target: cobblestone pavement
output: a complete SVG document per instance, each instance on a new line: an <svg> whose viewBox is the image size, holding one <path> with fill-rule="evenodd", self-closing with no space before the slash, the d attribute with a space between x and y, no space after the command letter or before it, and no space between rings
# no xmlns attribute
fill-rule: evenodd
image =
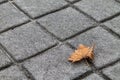
<svg viewBox="0 0 120 80"><path fill-rule="evenodd" d="M0 80L120 80L120 0L0 0ZM88 61L89 67L84 60L75 64L71 63L67 60L70 55L75 49L79 44L84 44L90 46L93 42L96 43L95 52L95 57L93 61Z"/></svg>

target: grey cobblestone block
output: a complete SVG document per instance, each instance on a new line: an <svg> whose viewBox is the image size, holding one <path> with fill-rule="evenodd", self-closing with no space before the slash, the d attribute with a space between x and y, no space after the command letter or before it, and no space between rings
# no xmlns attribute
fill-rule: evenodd
<svg viewBox="0 0 120 80"><path fill-rule="evenodd" d="M1 4L0 7L0 31L5 30L3 29L9 28L16 25L23 23L28 20L28 16L27 18L25 15L12 5L8 3L4 3L6 4Z"/></svg>
<svg viewBox="0 0 120 80"><path fill-rule="evenodd" d="M115 65L109 67L105 69L103 69L103 73L109 77L113 80L120 80L120 62Z"/></svg>
<svg viewBox="0 0 120 80"><path fill-rule="evenodd" d="M98 75L94 73L90 75L83 79L81 80L105 80L103 78Z"/></svg>
<svg viewBox="0 0 120 80"><path fill-rule="evenodd" d="M12 30L10 30L0 35L0 41L8 50L15 58L19 60L22 59L23 59L32 55L36 54L36 53L41 51L55 44L56 42L51 36L43 31L36 23L32 22L27 24L26 24L22 26L16 28Z"/></svg>
<svg viewBox="0 0 120 80"><path fill-rule="evenodd" d="M79 7L79 9L80 9L85 12L87 13L97 20L100 21L117 13L120 12L120 4L118 3L114 0L83 0L79 2L75 4L75 5Z"/></svg>
<svg viewBox="0 0 120 80"><path fill-rule="evenodd" d="M25 11L30 14L33 18L37 16L41 15L53 10L58 9L63 6L67 4L64 0L57 0L59 1L53 0L14 0L17 5L19 6Z"/></svg>
<svg viewBox="0 0 120 80"><path fill-rule="evenodd" d="M21 71L15 66L12 66L4 70L0 71L0 80L29 80L24 76L26 75L23 75Z"/></svg>
<svg viewBox="0 0 120 80"><path fill-rule="evenodd" d="M111 20L104 23L105 25L120 35L120 16L117 17Z"/></svg>
<svg viewBox="0 0 120 80"><path fill-rule="evenodd" d="M71 8L67 8L67 9L62 10L58 12L48 15L39 19L38 22L41 24L47 29L55 35L60 38L63 39L70 37L70 36L76 34L74 33L78 33L78 32L83 30L93 25L94 24L96 23L94 22L90 19L85 16L81 13L80 13L77 11Z"/></svg>
<svg viewBox="0 0 120 80"><path fill-rule="evenodd" d="M74 63L67 62L69 61L67 60L70 55L73 51L72 49L65 45L58 45L58 46L51 49L47 51L41 55L38 56L31 59L24 63L24 65L32 74L35 78L37 80L70 80L79 75L80 75L85 72L91 69L90 68L90 67L83 63L84 62L74 64Z"/></svg>
<svg viewBox="0 0 120 80"><path fill-rule="evenodd" d="M109 33L105 30L100 27L96 27L98 28L95 28L80 35L68 41L69 43L76 47L79 45L77 44L82 44L89 45L90 47L90 43L92 46L92 43L96 43L95 54L95 59L93 61L96 67L98 67L98 68L103 66L116 60L119 58L120 58L120 40L115 37Z"/></svg>
<svg viewBox="0 0 120 80"><path fill-rule="evenodd" d="M6 66L6 65L11 63L11 62L5 54L5 52L4 51L0 49L0 67Z"/></svg>

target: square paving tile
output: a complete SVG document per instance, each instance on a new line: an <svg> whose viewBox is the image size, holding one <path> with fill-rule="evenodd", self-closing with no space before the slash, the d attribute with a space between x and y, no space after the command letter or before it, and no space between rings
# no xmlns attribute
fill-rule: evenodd
<svg viewBox="0 0 120 80"><path fill-rule="evenodd" d="M110 78L112 79L110 80L120 80L120 62L118 62L118 63L114 65L107 68L103 69L103 73L109 77Z"/></svg>
<svg viewBox="0 0 120 80"><path fill-rule="evenodd" d="M75 4L78 8L90 15L97 20L100 21L113 15L119 12L120 12L120 4L118 3L114 0L83 0Z"/></svg>
<svg viewBox="0 0 120 80"><path fill-rule="evenodd" d="M72 49L65 45L59 45L47 51L42 54L31 59L27 60L27 62L24 62L24 66L30 71L35 78L37 80L71 80L76 77L78 77L78 75L80 75L84 73L89 70L90 70L90 67L86 64L82 62L74 64L75 63L68 62L68 58L73 51Z"/></svg>
<svg viewBox="0 0 120 80"><path fill-rule="evenodd" d="M71 8L67 8L67 9L62 10L58 12L51 14L48 15L39 19L38 22L42 25L52 33L61 39L63 39L63 40L83 30L95 24L96 23L92 20L88 18L84 15L81 13L80 13L77 11Z"/></svg>
<svg viewBox="0 0 120 80"><path fill-rule="evenodd" d="M96 44L95 51L95 57L93 61L96 67L99 68L116 60L120 58L120 40L109 33L107 33L109 32L100 27L96 27L98 28L95 28L84 33L78 36L77 36L74 38L68 41L69 43L75 47L76 47L80 44L85 44L83 45L91 46L93 42L94 43Z"/></svg>
<svg viewBox="0 0 120 80"><path fill-rule="evenodd" d="M33 18L41 15L46 13L60 8L67 4L68 3L63 0L57 0L59 1L53 0L14 0L16 4L26 12L30 14Z"/></svg>
<svg viewBox="0 0 120 80"><path fill-rule="evenodd" d="M120 35L120 16L117 17L111 20L104 23L104 24L115 32Z"/></svg>
<svg viewBox="0 0 120 80"><path fill-rule="evenodd" d="M10 67L1 71L0 72L0 80L28 80L24 74L17 68L19 67L13 66Z"/></svg>
<svg viewBox="0 0 120 80"><path fill-rule="evenodd" d="M43 31L40 27L40 26L33 22L26 24L22 26L16 28L12 30L10 30L0 35L0 41L8 50L16 59L20 60L33 55L41 51L46 49L51 46L53 46L56 42L57 41L53 39L55 38L53 38L48 34Z"/></svg>
<svg viewBox="0 0 120 80"><path fill-rule="evenodd" d="M5 4L1 4L0 7L0 31L4 30L11 27L15 26L19 24L21 24L27 21L28 21L28 17L26 16L11 4L7 3L3 3Z"/></svg>

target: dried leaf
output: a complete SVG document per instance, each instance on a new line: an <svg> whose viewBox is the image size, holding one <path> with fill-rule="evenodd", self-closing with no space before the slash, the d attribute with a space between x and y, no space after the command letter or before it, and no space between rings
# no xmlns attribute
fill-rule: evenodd
<svg viewBox="0 0 120 80"><path fill-rule="evenodd" d="M75 53L72 53L70 57L68 59L69 61L74 62L80 61L80 60L88 58L92 60L93 60L94 56L94 46L96 45L91 46L93 47L88 47L84 45L80 44L78 48L76 48L78 49L73 52Z"/></svg>

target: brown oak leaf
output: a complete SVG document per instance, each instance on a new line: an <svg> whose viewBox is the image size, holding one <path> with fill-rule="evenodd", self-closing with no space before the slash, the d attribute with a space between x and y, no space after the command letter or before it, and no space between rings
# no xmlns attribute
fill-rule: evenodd
<svg viewBox="0 0 120 80"><path fill-rule="evenodd" d="M68 59L69 61L74 62L81 61L83 59L87 59L88 58L92 60L93 60L94 56L94 51L95 43L93 46L89 47L88 47L84 45L80 44L78 48L76 49L78 50L76 50L72 53Z"/></svg>

